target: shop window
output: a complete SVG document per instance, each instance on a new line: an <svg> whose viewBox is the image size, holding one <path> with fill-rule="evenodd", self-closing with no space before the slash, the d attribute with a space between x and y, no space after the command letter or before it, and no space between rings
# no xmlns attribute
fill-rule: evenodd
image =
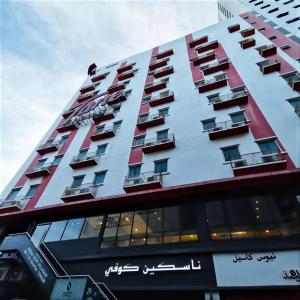
<svg viewBox="0 0 300 300"><path fill-rule="evenodd" d="M58 241L60 240L64 230L67 223L66 219L62 221L52 222L47 233L45 237L44 242L49 242Z"/></svg>
<svg viewBox="0 0 300 300"><path fill-rule="evenodd" d="M163 232L162 227L162 222L163 218L162 213L162 208L157 208L159 209L155 209L148 211L148 218L147 237L147 244L151 245L152 244L161 244L162 242L162 236Z"/></svg>
<svg viewBox="0 0 300 300"><path fill-rule="evenodd" d="M106 224L102 240L101 247L102 248L110 248L115 247L115 240L119 222L120 216L120 214L118 213L116 214L109 214L107 218Z"/></svg>
<svg viewBox="0 0 300 300"><path fill-rule="evenodd" d="M127 213L122 213L120 217L117 235L116 246L119 247L128 247L130 243L130 241L132 226L134 214L133 212L125 212Z"/></svg>
<svg viewBox="0 0 300 300"><path fill-rule="evenodd" d="M103 216L92 216L94 217L90 217L86 218L83 228L81 233L80 238L87 238L94 237L98 237L103 223Z"/></svg>
<svg viewBox="0 0 300 300"><path fill-rule="evenodd" d="M84 222L84 218L80 218L76 219L73 219L69 220L67 224L63 234L61 240L65 240L78 239L80 235L82 227Z"/></svg>
<svg viewBox="0 0 300 300"><path fill-rule="evenodd" d="M144 245L146 242L146 237L147 217L147 212L145 211L136 211L134 214L134 219L132 229L132 235L130 243L131 246L140 245Z"/></svg>
<svg viewBox="0 0 300 300"><path fill-rule="evenodd" d="M50 226L50 224L39 224L41 225L37 225L37 226L31 238L31 239L34 244L34 245L38 246L41 241L42 241L45 236L46 233Z"/></svg>

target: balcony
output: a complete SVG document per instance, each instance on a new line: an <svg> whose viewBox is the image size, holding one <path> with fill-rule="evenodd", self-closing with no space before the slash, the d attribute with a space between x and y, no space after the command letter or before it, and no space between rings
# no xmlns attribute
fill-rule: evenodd
<svg viewBox="0 0 300 300"><path fill-rule="evenodd" d="M164 175L160 173L161 174L156 174L152 171L153 172L149 172L141 173L139 177L132 178L128 178L128 176L125 177L124 186L123 188L127 193L140 191L145 190L153 189L162 188L162 180Z"/></svg>
<svg viewBox="0 0 300 300"><path fill-rule="evenodd" d="M90 92L95 90L95 86L92 84L93 85L88 85L81 88L80 91L81 94L86 94L84 93Z"/></svg>
<svg viewBox="0 0 300 300"><path fill-rule="evenodd" d="M137 71L137 69L133 70L130 70L126 72L121 73L116 76L118 76L118 80L122 80L120 81L124 80L134 77L134 75Z"/></svg>
<svg viewBox="0 0 300 300"><path fill-rule="evenodd" d="M161 125L165 123L165 118L164 116L157 113L158 114L146 115L142 115L138 117L137 127L142 130L145 129L159 125Z"/></svg>
<svg viewBox="0 0 300 300"><path fill-rule="evenodd" d="M155 57L156 59L160 59L168 57L174 54L173 49L168 49L168 50L158 53Z"/></svg>
<svg viewBox="0 0 300 300"><path fill-rule="evenodd" d="M136 63L131 63L133 64L130 64L120 67L117 69L117 73L119 74L132 70L132 69L135 64Z"/></svg>
<svg viewBox="0 0 300 300"><path fill-rule="evenodd" d="M239 42L241 46L242 49L246 49L252 47L256 45L256 40L253 38L248 38L250 39L246 39Z"/></svg>
<svg viewBox="0 0 300 300"><path fill-rule="evenodd" d="M208 39L208 36L205 36L195 39L189 43L189 47L192 48L193 48L200 45L204 43L207 43Z"/></svg>
<svg viewBox="0 0 300 300"><path fill-rule="evenodd" d="M195 50L199 53L203 53L203 52L217 48L219 45L217 40L213 41L208 43L206 43L195 48Z"/></svg>
<svg viewBox="0 0 300 300"><path fill-rule="evenodd" d="M53 166L53 164L51 163L49 164L45 164L41 166L34 167L27 173L25 173L25 176L30 179L41 177L49 176L51 174L51 170Z"/></svg>
<svg viewBox="0 0 300 300"><path fill-rule="evenodd" d="M18 196L14 198L15 199L9 198L4 200L0 200L0 214L16 212L23 210L23 209L31 198L32 197L23 197L25 196L18 197Z"/></svg>
<svg viewBox="0 0 300 300"><path fill-rule="evenodd" d="M167 82L163 80L159 80L161 81L158 81L146 84L144 89L146 93L150 93L166 88L167 84Z"/></svg>
<svg viewBox="0 0 300 300"><path fill-rule="evenodd" d="M83 94L80 94L78 98L77 97L77 102L80 103L87 100L91 99L94 95L94 91L91 92Z"/></svg>
<svg viewBox="0 0 300 300"><path fill-rule="evenodd" d="M111 105L119 103L125 101L127 98L127 93L123 91L124 92L119 92L115 94L112 95L107 102L108 105Z"/></svg>
<svg viewBox="0 0 300 300"><path fill-rule="evenodd" d="M167 103L174 101L174 95L173 91L165 91L156 96L150 98L149 104L152 108L153 107Z"/></svg>
<svg viewBox="0 0 300 300"><path fill-rule="evenodd" d="M165 139L156 139L158 138L149 139L145 140L144 144L142 148L143 153L146 154L155 152L165 150L171 149L175 147L175 138L173 134L169 134Z"/></svg>
<svg viewBox="0 0 300 300"><path fill-rule="evenodd" d="M225 70L229 68L229 62L230 62L228 58L226 58L224 59L218 60L217 62L201 66L200 67L201 71L202 70L204 75L208 75L219 71Z"/></svg>
<svg viewBox="0 0 300 300"><path fill-rule="evenodd" d="M219 96L211 102L213 105L214 110L219 110L225 108L232 107L230 106L240 105L248 102L248 92L245 90L241 90L243 91L239 91L223 95Z"/></svg>
<svg viewBox="0 0 300 300"><path fill-rule="evenodd" d="M149 70L152 71L153 71L158 68L165 66L167 66L169 59L170 58L164 58L166 59L157 60L153 62L153 63L149 65Z"/></svg>
<svg viewBox="0 0 300 300"><path fill-rule="evenodd" d="M249 28L241 31L240 32L243 37L247 37L252 35L255 34L255 29L253 28Z"/></svg>
<svg viewBox="0 0 300 300"><path fill-rule="evenodd" d="M70 108L70 109L65 110L62 115L63 118L66 119L74 112L74 108Z"/></svg>
<svg viewBox="0 0 300 300"><path fill-rule="evenodd" d="M299 116L297 117L300 117L300 105L296 105L295 109L295 113Z"/></svg>
<svg viewBox="0 0 300 300"><path fill-rule="evenodd" d="M203 55L199 56L197 56L191 59L192 62L194 66L197 66L203 63L205 63L215 59L215 51L210 51Z"/></svg>
<svg viewBox="0 0 300 300"><path fill-rule="evenodd" d="M284 157L286 155L281 153L269 154L265 155L260 152L251 153L242 155L237 159L230 161L233 171L235 176L246 175L255 173L268 172L277 171L281 170L286 169L287 162Z"/></svg>
<svg viewBox="0 0 300 300"><path fill-rule="evenodd" d="M91 140L95 141L104 139L114 137L116 133L116 132L113 126L108 126L108 127L101 128L103 127L96 128L96 129L91 135Z"/></svg>
<svg viewBox="0 0 300 300"><path fill-rule="evenodd" d="M199 92L200 93L208 91L228 85L227 84L227 79L226 74L222 74L214 76L214 78L206 80L207 79L205 79L195 82L196 87L198 88Z"/></svg>
<svg viewBox="0 0 300 300"><path fill-rule="evenodd" d="M75 124L70 120L68 120L59 127L56 130L60 133L66 132L72 130L74 130L78 128L76 124Z"/></svg>
<svg viewBox="0 0 300 300"><path fill-rule="evenodd" d="M115 92L120 91L125 89L125 84L123 82L119 82L119 83L114 84L110 86L107 90L108 93L111 94Z"/></svg>
<svg viewBox="0 0 300 300"><path fill-rule="evenodd" d="M73 169L78 169L97 165L100 157L97 153L88 153L83 156L81 155L74 156L70 164L70 167Z"/></svg>
<svg viewBox="0 0 300 300"><path fill-rule="evenodd" d="M290 73L282 75L282 76L286 81L291 88L298 91L300 88L300 73L299 75L296 71Z"/></svg>
<svg viewBox="0 0 300 300"><path fill-rule="evenodd" d="M95 124L97 124L103 121L109 120L114 118L115 116L113 108L109 107L110 108L103 108L98 112L93 114L93 119Z"/></svg>
<svg viewBox="0 0 300 300"><path fill-rule="evenodd" d="M95 75L91 77L91 81L94 83L98 82L104 79L105 79L108 74L109 73L100 73L102 74Z"/></svg>
<svg viewBox="0 0 300 300"><path fill-rule="evenodd" d="M98 186L96 186L92 183L88 183L90 184L85 184L75 188L71 187L67 187L64 192L61 198L64 202L68 203L69 202L84 200L90 199L94 199L96 196L96 194Z"/></svg>
<svg viewBox="0 0 300 300"><path fill-rule="evenodd" d="M37 150L38 153L42 155L44 155L44 154L58 151L61 145L61 143L57 141L51 140L43 144L41 144Z"/></svg>
<svg viewBox="0 0 300 300"><path fill-rule="evenodd" d="M256 49L258 50L260 55L263 57L267 57L273 55L277 53L277 47L274 45L267 45L263 46Z"/></svg>
<svg viewBox="0 0 300 300"><path fill-rule="evenodd" d="M227 28L230 34L231 33L241 30L240 29L240 24L236 24L232 25Z"/></svg>
<svg viewBox="0 0 300 300"><path fill-rule="evenodd" d="M276 60L270 59L263 61L256 64L259 66L260 70L263 74L268 74L272 72L279 71L280 71L280 62Z"/></svg>
<svg viewBox="0 0 300 300"><path fill-rule="evenodd" d="M168 67L164 67L160 69L158 69L153 72L154 78L156 78L156 79L164 76L169 75L173 73L174 73L174 71L173 66L166 66Z"/></svg>
<svg viewBox="0 0 300 300"><path fill-rule="evenodd" d="M216 127L212 128L208 130L208 133L210 140L213 140L227 137L245 133L249 132L249 126L247 121L238 122L234 122L231 120L230 120L222 122L216 123Z"/></svg>

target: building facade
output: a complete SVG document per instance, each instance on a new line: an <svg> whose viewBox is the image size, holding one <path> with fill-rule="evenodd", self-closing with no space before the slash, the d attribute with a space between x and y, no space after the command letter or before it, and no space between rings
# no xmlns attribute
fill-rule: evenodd
<svg viewBox="0 0 300 300"><path fill-rule="evenodd" d="M0 210L0 235L3 271L0 275L3 295L23 292L15 283L8 286L9 255L13 250L20 254L29 272L33 265L28 253L39 251L38 257L60 271L55 274L90 275L97 284L105 283L117 299L214 299L298 299L300 272L299 262L300 212L300 81L299 68L300 46L292 31L287 34L257 13L250 11L108 66L99 68L93 63L88 69L87 78L34 151L3 192ZM50 284L44 295L51 295L52 299L68 299L53 296L58 284ZM36 281L44 279L36 289L46 289L47 276L39 276ZM13 242L19 232L29 232L20 243ZM33 291L26 291L26 295L36 296ZM37 266L34 275L41 273ZM72 290L70 282L67 291Z"/></svg>

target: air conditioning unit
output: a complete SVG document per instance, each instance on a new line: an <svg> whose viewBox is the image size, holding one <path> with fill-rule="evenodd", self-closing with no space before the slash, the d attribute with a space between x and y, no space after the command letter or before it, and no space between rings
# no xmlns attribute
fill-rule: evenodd
<svg viewBox="0 0 300 300"><path fill-rule="evenodd" d="M69 189L67 190L65 190L64 196L71 196L73 193L73 191Z"/></svg>
<svg viewBox="0 0 300 300"><path fill-rule="evenodd" d="M222 127L216 127L211 130L215 131L219 131L223 129Z"/></svg>
<svg viewBox="0 0 300 300"><path fill-rule="evenodd" d="M246 160L240 159L242 160L238 160L232 161L232 164L233 168L237 168L242 167L247 165L247 164Z"/></svg>
<svg viewBox="0 0 300 300"><path fill-rule="evenodd" d="M133 185L141 184L140 183L140 178L136 179L133 180Z"/></svg>
<svg viewBox="0 0 300 300"><path fill-rule="evenodd" d="M244 125L244 123L238 122L239 123L234 123L230 126L233 127L238 127Z"/></svg>
<svg viewBox="0 0 300 300"><path fill-rule="evenodd" d="M151 182L155 181L155 176L151 176L147 178L147 182Z"/></svg>
<svg viewBox="0 0 300 300"><path fill-rule="evenodd" d="M146 143L145 146L151 146L153 144L150 142L148 143Z"/></svg>

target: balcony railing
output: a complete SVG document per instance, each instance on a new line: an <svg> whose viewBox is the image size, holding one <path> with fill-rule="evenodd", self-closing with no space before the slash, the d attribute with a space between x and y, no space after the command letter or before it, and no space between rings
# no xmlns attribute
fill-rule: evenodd
<svg viewBox="0 0 300 300"><path fill-rule="evenodd" d="M40 145L38 149L37 150L38 153L42 155L46 153L48 153L58 151L61 145L61 143L60 141L56 141L52 140L54 141L48 141L45 143Z"/></svg>
<svg viewBox="0 0 300 300"><path fill-rule="evenodd" d="M219 138L236 135L238 134L245 133L249 131L248 123L247 121L233 122L232 120L229 120L225 121L216 123L214 128L208 129L209 138L212 140Z"/></svg>
<svg viewBox="0 0 300 300"><path fill-rule="evenodd" d="M2 213L6 213L10 212L19 211L23 209L32 197L16 196L14 199L10 198L2 200L0 200L0 214Z"/></svg>
<svg viewBox="0 0 300 300"><path fill-rule="evenodd" d="M158 80L160 81L156 81L151 83L146 84L144 89L146 93L151 93L158 90L165 88L166 88L167 84L167 81L162 80Z"/></svg>
<svg viewBox="0 0 300 300"><path fill-rule="evenodd" d="M257 49L262 57L265 57L276 54L277 52L277 47L274 45L266 45L262 46L258 48Z"/></svg>
<svg viewBox="0 0 300 300"><path fill-rule="evenodd" d="M228 30L231 34L232 33L237 31L240 30L240 25L239 24L235 24L230 26L229 25Z"/></svg>
<svg viewBox="0 0 300 300"><path fill-rule="evenodd" d="M78 201L79 200L92 199L96 197L96 194L98 186L94 185L94 183L86 183L88 184L84 184L79 187L73 188L75 187L66 187L64 192L61 198L64 202Z"/></svg>
<svg viewBox="0 0 300 300"><path fill-rule="evenodd" d="M195 66L198 65L202 64L200 63L205 63L214 59L215 59L215 51L211 50L213 51L210 51L203 55L199 55L191 59L191 60Z"/></svg>
<svg viewBox="0 0 300 300"><path fill-rule="evenodd" d="M250 173L263 172L267 172L279 170L286 168L285 154L281 153L268 154L264 154L261 152L254 152L256 153L243 154L238 158L230 161L232 169L234 170L234 175L245 175Z"/></svg>
<svg viewBox="0 0 300 300"><path fill-rule="evenodd" d="M74 130L78 128L77 124L76 124L71 120L67 120L67 121L62 124L62 125L57 128L57 131L61 133L71 130Z"/></svg>
<svg viewBox="0 0 300 300"><path fill-rule="evenodd" d="M230 62L228 58L223 59L217 61L217 62L204 65L200 66L200 68L203 72L206 75L219 71L224 70L229 68L229 62Z"/></svg>
<svg viewBox="0 0 300 300"><path fill-rule="evenodd" d="M174 73L174 71L173 66L168 66L166 67L165 67L158 69L153 72L153 74L155 78L159 78L170 74Z"/></svg>
<svg viewBox="0 0 300 300"><path fill-rule="evenodd" d="M111 94L112 93L125 89L125 84L123 82L119 82L119 83L114 84L109 87L107 91Z"/></svg>
<svg viewBox="0 0 300 300"><path fill-rule="evenodd" d="M247 38L249 39L245 39L239 42L241 46L242 49L246 49L252 47L256 45L256 40L253 38Z"/></svg>
<svg viewBox="0 0 300 300"><path fill-rule="evenodd" d="M30 171L25 174L27 178L35 178L43 176L47 176L50 175L52 167L54 166L53 163L46 163L48 164L44 164L41 166L37 166L33 167Z"/></svg>
<svg viewBox="0 0 300 300"><path fill-rule="evenodd" d="M251 35L255 34L255 29L253 28L249 28L241 31L240 32L243 37L247 37Z"/></svg>
<svg viewBox="0 0 300 300"><path fill-rule="evenodd" d="M95 141L96 140L104 139L107 138L115 136L116 132L114 126L105 126L104 128L100 127L95 129L95 130L91 135L91 139Z"/></svg>
<svg viewBox="0 0 300 300"><path fill-rule="evenodd" d="M164 138L156 139L158 138L146 139L144 142L144 146L143 144L142 150L145 154L154 152L164 150L170 149L175 147L175 139L174 134L169 134Z"/></svg>
<svg viewBox="0 0 300 300"><path fill-rule="evenodd" d="M103 121L109 120L114 118L114 111L112 107L106 107L108 108L101 107L103 108L99 108L99 111L95 112L92 117L93 117L94 122L97 124Z"/></svg>
<svg viewBox="0 0 300 300"><path fill-rule="evenodd" d="M263 74L266 74L277 71L280 71L280 62L274 59L270 59L257 63L260 69Z"/></svg>
<svg viewBox="0 0 300 300"><path fill-rule="evenodd" d="M124 72L118 74L118 80L123 80L133 77L134 75L137 71L137 69L133 70L131 70Z"/></svg>
<svg viewBox="0 0 300 300"><path fill-rule="evenodd" d="M131 192L148 189L161 188L162 186L163 174L161 173L156 173L152 172L148 172L142 173L137 177L133 178L129 178L128 176L125 177L124 186L124 190L127 192Z"/></svg>
<svg viewBox="0 0 300 300"><path fill-rule="evenodd" d="M245 103L248 101L248 92L245 88L244 90L241 90L227 94L221 95L213 99L215 100L211 101L211 104L213 104L215 110L216 110L228 107Z"/></svg>
<svg viewBox="0 0 300 300"><path fill-rule="evenodd" d="M198 81L195 82L196 87L199 89L199 92L203 92L211 90L219 87L226 86L227 84L227 79L226 74L220 74L215 76L214 77L214 78L209 79L205 79Z"/></svg>
<svg viewBox="0 0 300 300"><path fill-rule="evenodd" d="M158 125L164 124L165 122L165 117L159 113L156 113L156 114L140 116L138 118L137 125L140 129L144 129Z"/></svg>
<svg viewBox="0 0 300 300"><path fill-rule="evenodd" d="M84 93L90 92L94 90L95 90L95 86L92 84L90 85L88 85L81 88L80 91L81 94L86 94Z"/></svg>
<svg viewBox="0 0 300 300"><path fill-rule="evenodd" d="M108 74L109 73L100 73L102 74L98 74L91 77L91 81L94 82L94 83L102 80L105 79Z"/></svg>
<svg viewBox="0 0 300 300"><path fill-rule="evenodd" d="M167 103L174 101L174 95L173 91L171 91L167 90L169 91L165 91L156 96L151 97L150 102L149 100L149 105L152 107Z"/></svg>
<svg viewBox="0 0 300 300"><path fill-rule="evenodd" d="M200 53L210 50L217 48L218 46L219 45L217 40L216 40L209 42L201 45L195 48L195 50L199 53Z"/></svg>
<svg viewBox="0 0 300 300"><path fill-rule="evenodd" d="M84 155L85 156L79 154L79 155L73 157L71 162L70 165L73 169L77 169L85 167L97 165L98 162L100 158L100 155L95 152L93 153L88 153Z"/></svg>
<svg viewBox="0 0 300 300"><path fill-rule="evenodd" d="M157 59L161 59L169 56L174 54L173 49L169 49L165 51L163 51L159 53L155 56Z"/></svg>

